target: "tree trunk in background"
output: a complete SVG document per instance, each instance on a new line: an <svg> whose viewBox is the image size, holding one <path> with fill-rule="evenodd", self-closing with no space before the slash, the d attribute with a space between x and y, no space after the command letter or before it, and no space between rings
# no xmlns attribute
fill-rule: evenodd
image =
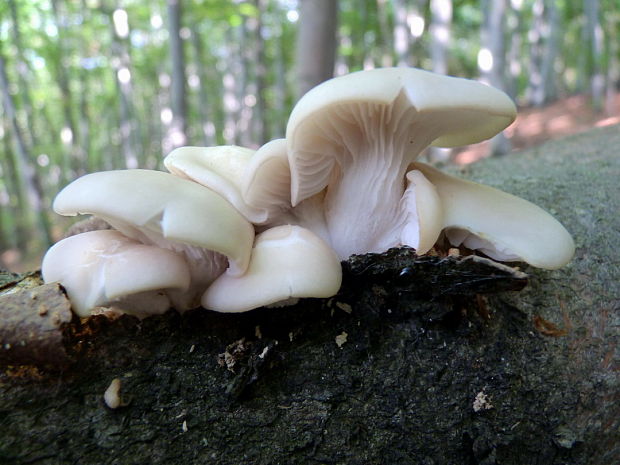
<svg viewBox="0 0 620 465"><path fill-rule="evenodd" d="M182 0L167 0L168 9L169 33L171 64L172 68L171 75L172 79L171 86L171 99L172 121L166 139L164 146L165 150L169 150L179 146L185 145L187 141L186 127L187 121L186 86L185 58L184 57L183 42L181 34Z"/></svg>
<svg viewBox="0 0 620 465"><path fill-rule="evenodd" d="M285 129L289 112L287 106L287 96L290 95L288 88L286 77L286 58L285 51L287 45L285 41L284 29L280 24L279 31L280 36L276 43L275 61L274 65L275 79L274 98L273 105L275 110L274 115L274 119L271 128L272 138L281 138L285 136Z"/></svg>
<svg viewBox="0 0 620 465"><path fill-rule="evenodd" d="M118 8L110 12L112 40L112 68L119 98L119 126L122 156L125 168L132 169L138 168L140 164L138 154L139 150L136 134L136 128L137 120L134 109L131 64L131 60L129 52L130 46L128 42L130 31L127 10Z"/></svg>
<svg viewBox="0 0 620 465"><path fill-rule="evenodd" d="M9 231L5 241L19 250L26 250L28 246L29 227L28 222L28 217L23 212L28 211L28 207L24 192L20 187L18 180L19 176L16 165L17 161L10 139L7 135L11 132L10 127L11 123L5 109L3 113L2 123L4 156L0 158L2 166L2 179L8 195L6 202L11 220L11 228L8 224L5 229Z"/></svg>
<svg viewBox="0 0 620 465"><path fill-rule="evenodd" d="M411 37L408 22L408 9L405 0L392 0L393 5L394 27L393 31L394 41L394 51L396 55L396 62L398 66L411 66L412 64L409 51L411 43Z"/></svg>
<svg viewBox="0 0 620 465"><path fill-rule="evenodd" d="M447 53L448 47L451 37L452 5L452 0L431 0L430 4L431 14L431 23L430 27L431 41L431 55L433 72L444 74L448 74L448 60Z"/></svg>
<svg viewBox="0 0 620 465"><path fill-rule="evenodd" d="M508 28L507 32L510 39L506 59L506 69L509 74L505 74L505 87L504 91L514 99L517 98L519 83L519 78L522 72L523 67L521 59L521 48L523 41L524 31L523 10L523 5L516 2L510 2L510 10L507 16L507 20Z"/></svg>
<svg viewBox="0 0 620 465"><path fill-rule="evenodd" d="M34 214L44 246L48 246L53 243L50 224L44 204L44 195L40 180L37 174L35 166L35 161L31 159L30 149L27 146L18 123L14 105L10 91L10 87L6 70L5 65L4 57L0 56L0 85L2 93L2 97L5 114L10 121L14 140L17 151L17 173L19 177L21 188L26 194L30 208ZM22 215L27 215L26 211L21 211Z"/></svg>
<svg viewBox="0 0 620 465"><path fill-rule="evenodd" d="M82 65L79 72L80 93L79 108L79 113L80 117L79 124L79 137L85 156L86 165L84 167L86 172L94 172L100 170L98 162L101 158L92 152L91 129L91 122L89 100L88 98L92 91L90 85L88 72ZM90 10L87 5L85 0L81 0L80 8L85 22L90 14ZM80 46L80 53L82 57L89 57L89 52L85 43L81 41Z"/></svg>
<svg viewBox="0 0 620 465"><path fill-rule="evenodd" d="M38 140L36 128L36 123L33 117L33 106L31 98L31 93L29 84L30 80L30 75L27 62L24 55L24 49L21 36L19 17L17 7L15 0L8 0L11 15L12 29L12 36L17 52L17 62L16 66L19 79L20 95L26 118L26 124L29 141L30 146L34 147L38 145Z"/></svg>
<svg viewBox="0 0 620 465"><path fill-rule="evenodd" d="M336 33L338 21L338 0L300 0L299 7L299 24L296 53L298 83L297 94L299 98L312 88L333 76L336 50Z"/></svg>
<svg viewBox="0 0 620 465"><path fill-rule="evenodd" d="M209 80L207 74L205 64L206 57L204 55L203 39L200 34L196 23L191 26L191 42L194 55L194 63L196 70L196 74L198 78L198 97L197 109L200 119L202 145L209 146L215 145L214 122L212 115L210 99L207 90Z"/></svg>
<svg viewBox="0 0 620 465"><path fill-rule="evenodd" d="M240 58L241 68L240 78L237 82L236 93L236 97L240 110L236 123L236 131L235 144L247 147L254 145L252 131L252 125L254 117L254 105L248 105L250 96L255 96L256 92L256 84L253 78L255 63L254 43L257 24L256 18L252 17L242 16L243 20L237 30L239 37Z"/></svg>
<svg viewBox="0 0 620 465"><path fill-rule="evenodd" d="M557 92L554 74L554 66L558 51L558 35L560 31L560 20L555 0L536 0L534 7L534 20L529 34L530 40L530 53L529 82L527 94L527 99L530 104L537 106L541 106L551 101L555 100Z"/></svg>
<svg viewBox="0 0 620 465"><path fill-rule="evenodd" d="M604 44L603 31L600 23L599 4L599 0L584 0L584 9L586 16L586 25L587 37L590 48L589 53L589 64L590 88L592 103L595 109L601 110L603 106L604 86L605 88L602 65L603 55L603 42Z"/></svg>
<svg viewBox="0 0 620 465"><path fill-rule="evenodd" d="M431 38L431 48L432 70L438 74L448 74L448 58L447 53L451 35L452 7L452 0L430 0L431 20L430 30ZM432 163L440 163L449 161L452 152L450 148L429 147L427 159Z"/></svg>
<svg viewBox="0 0 620 465"><path fill-rule="evenodd" d="M377 17L379 29L379 36L378 40L379 46L377 48L381 55L376 62L377 67L378 66L388 67L393 66L394 62L392 53L393 47L393 35L390 30L388 15L388 9L386 5L388 0L376 0Z"/></svg>
<svg viewBox="0 0 620 465"><path fill-rule="evenodd" d="M267 72L266 65L265 43L263 37L264 18L263 17L267 10L267 0L255 0L255 5L257 9L256 28L254 32L255 70L255 83L256 81L255 96L256 100L253 120L254 128L253 133L255 136L254 144L258 145L262 145L270 140L270 128L267 119L267 106L265 97Z"/></svg>
<svg viewBox="0 0 620 465"><path fill-rule="evenodd" d="M58 33L56 40L58 61L55 65L56 79L61 93L61 97L64 120L64 126L61 132L61 138L66 153L61 175L61 183L65 183L73 179L80 170L83 165L84 154L80 149L73 110L72 112L73 96L70 85L70 77L67 72L68 54L64 32L64 22L59 6L59 0L51 0L52 9L55 23Z"/></svg>
<svg viewBox="0 0 620 465"><path fill-rule="evenodd" d="M507 0L482 0L481 4L484 14L484 18L481 30L481 49L478 56L478 64L482 80L490 85L499 89L504 90L505 86L504 80L505 58L505 39L504 35L505 27L505 16L507 4ZM491 140L491 155L502 155L507 153L511 150L510 142L502 132Z"/></svg>
<svg viewBox="0 0 620 465"><path fill-rule="evenodd" d="M620 109L616 102L616 94L620 84L620 45L617 37L613 35L606 35L607 42L609 62L607 67L606 86L605 113L611 116L620 114ZM607 30L620 30L620 19L618 15L607 18L608 24Z"/></svg>
<svg viewBox="0 0 620 465"><path fill-rule="evenodd" d="M237 99L238 80L242 72L242 60L237 38L235 37L236 31L230 28L226 34L227 40L227 44L225 48L226 57L222 67L225 71L222 79L223 85L222 100L222 104L224 116L224 122L222 130L222 136L225 144L230 145L235 144L237 129L238 116L240 109L240 103Z"/></svg>

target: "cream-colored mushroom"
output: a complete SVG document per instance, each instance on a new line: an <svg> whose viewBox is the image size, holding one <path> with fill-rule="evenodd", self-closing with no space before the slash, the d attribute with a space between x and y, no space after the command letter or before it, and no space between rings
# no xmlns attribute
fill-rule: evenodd
<svg viewBox="0 0 620 465"><path fill-rule="evenodd" d="M269 211L252 205L246 202L242 195L242 182L247 167L256 151L238 146L192 147L188 146L175 149L164 158L164 166L174 175L193 181L207 187L220 195L233 205L249 221L256 224L264 223L267 219Z"/></svg>
<svg viewBox="0 0 620 465"><path fill-rule="evenodd" d="M82 317L88 316L93 308L99 306L114 307L125 312L140 316L163 313L171 306L169 293L173 291L186 292L190 285L190 273L188 265L183 256L173 251L143 244L126 237L118 231L105 230L87 232L69 237L57 243L49 249L44 257L41 269L45 283L60 282L65 289L76 314Z"/></svg>
<svg viewBox="0 0 620 465"><path fill-rule="evenodd" d="M400 202L405 192L408 166L428 144L448 146L477 142L495 135L513 121L516 111L513 102L501 91L474 81L444 76L410 68L385 68L354 73L330 80L309 91L295 106L287 127L286 136L291 173L291 198L293 206L326 189L324 204L326 222L331 245L343 260L353 253L379 252L388 247L401 245L403 239L412 238L412 234L401 234L408 220L414 218L424 223L434 222L422 217L423 211L411 213L406 208L418 207L415 201ZM406 244L420 249L420 242Z"/></svg>
<svg viewBox="0 0 620 465"><path fill-rule="evenodd" d="M55 211L63 215L90 214L100 217L126 236L148 245L155 245L183 253L190 267L192 282L189 293L175 297L175 307L181 310L196 306L204 289L218 276L225 271L236 276L243 274L247 268L254 237L254 228L232 205L215 192L194 182L164 172L143 170L123 170L93 173L82 177L67 186L59 193L54 202Z"/></svg>
<svg viewBox="0 0 620 465"><path fill-rule="evenodd" d="M202 299L202 305L206 308L221 312L243 312L259 307L284 302L289 303L291 298L314 297L331 297L339 290L342 278L342 272L338 257L319 237L310 231L298 226L284 225L272 228L258 235L247 272L242 276L221 275L207 290Z"/></svg>
<svg viewBox="0 0 620 465"><path fill-rule="evenodd" d="M434 186L443 207L441 225L446 231L446 236L453 245L463 245L471 249L478 249L490 257L502 261L524 261L539 268L554 269L563 266L571 259L574 253L574 243L572 237L560 223L548 213L532 203L494 188L450 176L426 164L416 162L410 166L423 174Z"/></svg>

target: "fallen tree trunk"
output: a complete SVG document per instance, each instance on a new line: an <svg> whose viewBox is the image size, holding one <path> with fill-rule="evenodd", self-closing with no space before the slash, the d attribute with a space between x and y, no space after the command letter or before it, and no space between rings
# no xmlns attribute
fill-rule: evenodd
<svg viewBox="0 0 620 465"><path fill-rule="evenodd" d="M620 144L618 127L592 132L545 145L532 151L474 165L465 175L529 199L554 213L574 235L578 249L572 264L558 271L524 270L531 276L525 290L481 297L476 292L444 298L430 287L427 295L402 291L411 269L396 274L351 265L341 294L327 301L307 299L290 308L257 310L246 314L223 315L202 311L165 315L140 321L127 316L111 322L102 317L92 318L74 336L80 352L70 369L59 372L10 367L0 376L0 463L20 464L185 463L248 464L288 463L363 464L610 464L620 462L619 295L620 191L620 163L614 149ZM120 379L120 407L107 408L102 396L114 378Z"/></svg>

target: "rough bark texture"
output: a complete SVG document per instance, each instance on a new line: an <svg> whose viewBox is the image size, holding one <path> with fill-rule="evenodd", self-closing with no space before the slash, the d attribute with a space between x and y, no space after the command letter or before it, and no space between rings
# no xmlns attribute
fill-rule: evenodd
<svg viewBox="0 0 620 465"><path fill-rule="evenodd" d="M12 286L10 282L5 285L11 290L4 293L0 284L0 364L31 364L52 368L63 368L69 365L71 360L65 349L65 335L63 330L69 326L73 318L70 303L60 285L56 283L42 285L39 276L30 276L20 280L16 286Z"/></svg>
<svg viewBox="0 0 620 465"><path fill-rule="evenodd" d="M110 322L100 317L89 320L80 358L69 371L53 373L8 369L0 378L0 463L23 464L134 464L203 463L226 464L611 464L620 462L619 361L619 193L620 165L615 148L620 144L620 133L617 126L550 143L526 153L486 161L469 168L465 175L530 199L554 213L574 235L578 249L572 264L558 271L527 270L531 282L524 290L485 298L421 299L419 294L403 293L393 275L383 276L375 285L366 278L347 282L344 294L328 301L304 300L294 308L264 309L234 316L194 311L181 316L172 313L140 321L127 317ZM129 405L113 410L104 406L102 395L114 377L122 379L121 397Z"/></svg>

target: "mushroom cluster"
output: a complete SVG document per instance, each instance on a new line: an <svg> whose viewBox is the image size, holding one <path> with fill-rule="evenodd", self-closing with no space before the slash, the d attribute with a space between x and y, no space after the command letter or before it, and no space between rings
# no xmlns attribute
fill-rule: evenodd
<svg viewBox="0 0 620 465"><path fill-rule="evenodd" d="M409 68L385 68L354 73L325 82L303 96L292 111L286 130L286 137L269 142L256 151L234 146L177 148L163 160L169 173L136 169L94 173L81 177L62 190L55 199L54 210L63 215L91 214L106 220L114 230L86 232L61 241L52 247L43 259L42 271L45 282L59 281L66 289L76 312L85 317L97 306L111 307L140 316L162 312L171 307L181 311L199 306L222 312L241 312L269 304L287 304L301 297L331 297L341 287L341 261L353 254L377 252L404 245L415 248L418 254L428 253L441 237L500 261L523 261L540 268L555 269L567 263L575 252L572 238L560 223L537 206L496 189L455 178L415 160L428 145L449 147L477 142L492 137L513 122L516 112L513 102L500 91L477 82Z"/></svg>

